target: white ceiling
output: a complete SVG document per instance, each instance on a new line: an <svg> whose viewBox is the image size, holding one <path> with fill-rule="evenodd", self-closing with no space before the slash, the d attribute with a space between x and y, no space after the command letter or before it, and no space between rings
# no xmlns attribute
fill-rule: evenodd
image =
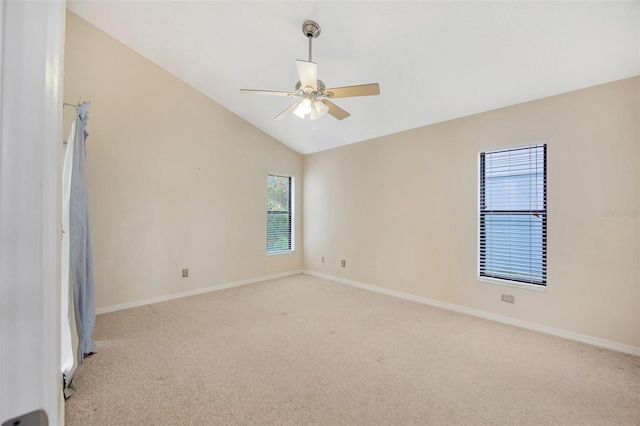
<svg viewBox="0 0 640 426"><path fill-rule="evenodd" d="M640 74L640 2L561 2L543 1L530 2L310 1L194 1L85 1L69 1L67 8L299 153L311 153L439 122ZM290 98L240 94L240 88L292 91L298 79L295 59L307 59L307 40L301 30L303 20L312 19L321 25L321 34L313 43L313 59L318 65L319 78L329 87L379 82L381 96L337 99L333 102L350 112L352 117L339 121L328 115L314 122L294 117L276 121L272 119L292 102Z"/></svg>

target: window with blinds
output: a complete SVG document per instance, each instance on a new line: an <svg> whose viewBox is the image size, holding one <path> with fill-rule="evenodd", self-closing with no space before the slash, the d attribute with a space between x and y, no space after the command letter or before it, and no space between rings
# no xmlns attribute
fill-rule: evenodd
<svg viewBox="0 0 640 426"><path fill-rule="evenodd" d="M520 148L480 153L480 186L479 273L480 277L484 277L542 286L546 286L547 254L547 191L546 168L546 144Z"/></svg>
<svg viewBox="0 0 640 426"><path fill-rule="evenodd" d="M292 208L293 204L293 192L292 177L272 175L268 175L267 184L267 254L273 254L286 253L294 250L293 239L293 212Z"/></svg>

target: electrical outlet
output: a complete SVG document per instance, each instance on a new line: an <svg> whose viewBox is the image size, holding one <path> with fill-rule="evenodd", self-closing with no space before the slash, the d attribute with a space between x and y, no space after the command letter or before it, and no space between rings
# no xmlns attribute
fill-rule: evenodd
<svg viewBox="0 0 640 426"><path fill-rule="evenodd" d="M342 267L346 267L346 260L341 260L341 265Z"/></svg>
<svg viewBox="0 0 640 426"><path fill-rule="evenodd" d="M325 258L323 255L321 258L321 262L324 263L325 263Z"/></svg>
<svg viewBox="0 0 640 426"><path fill-rule="evenodd" d="M182 277L184 278L189 276L189 270L187 269L182 269Z"/></svg>
<svg viewBox="0 0 640 426"><path fill-rule="evenodd" d="M506 294L502 294L501 297L501 301L513 304L515 303L515 296Z"/></svg>

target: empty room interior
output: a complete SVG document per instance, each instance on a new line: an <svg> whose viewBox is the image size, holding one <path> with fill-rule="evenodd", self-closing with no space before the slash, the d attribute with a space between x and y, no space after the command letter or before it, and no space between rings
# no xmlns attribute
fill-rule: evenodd
<svg viewBox="0 0 640 426"><path fill-rule="evenodd" d="M61 422L70 425L135 424L287 424L358 425L379 424L638 425L640 421L640 2L162 2L68 1L65 10L61 160L80 117L86 131L86 181L91 248L92 300L96 326L85 339L95 344L81 355L62 406Z"/></svg>

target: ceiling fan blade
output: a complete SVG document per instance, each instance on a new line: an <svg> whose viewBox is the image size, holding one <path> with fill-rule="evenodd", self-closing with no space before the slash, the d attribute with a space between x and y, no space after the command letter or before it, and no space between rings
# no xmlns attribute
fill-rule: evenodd
<svg viewBox="0 0 640 426"><path fill-rule="evenodd" d="M295 102L288 107L274 118L274 120L279 120L283 119L293 112L300 104L302 102L298 101L300 102Z"/></svg>
<svg viewBox="0 0 640 426"><path fill-rule="evenodd" d="M296 63L298 70L300 81L302 87L311 87L315 92L317 89L317 64L313 62L298 60L297 59Z"/></svg>
<svg viewBox="0 0 640 426"><path fill-rule="evenodd" d="M282 96L296 96L296 94L291 92L277 91L262 90L244 89L240 89L241 93L269 95Z"/></svg>
<svg viewBox="0 0 640 426"><path fill-rule="evenodd" d="M379 83L371 83L373 84L368 84L325 89L324 94L331 98L353 97L360 96L380 95Z"/></svg>
<svg viewBox="0 0 640 426"><path fill-rule="evenodd" d="M328 113L334 117L339 120L342 120L350 116L350 113L347 112L333 103L327 100L323 100L322 101L318 101L316 102L321 102L323 103L329 108Z"/></svg>

